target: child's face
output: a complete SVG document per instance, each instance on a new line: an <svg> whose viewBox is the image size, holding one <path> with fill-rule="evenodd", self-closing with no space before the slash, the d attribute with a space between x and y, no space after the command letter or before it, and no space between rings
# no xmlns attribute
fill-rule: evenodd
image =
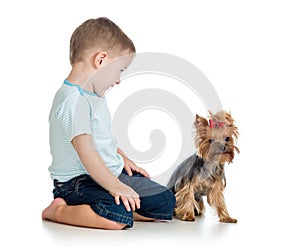
<svg viewBox="0 0 300 247"><path fill-rule="evenodd" d="M120 83L120 78L122 71L124 71L129 66L133 59L134 55L133 53L125 55L115 58L110 59L108 55L104 60L103 58L103 60L100 67L97 72L93 75L92 80L94 90L99 96L103 96L106 90Z"/></svg>

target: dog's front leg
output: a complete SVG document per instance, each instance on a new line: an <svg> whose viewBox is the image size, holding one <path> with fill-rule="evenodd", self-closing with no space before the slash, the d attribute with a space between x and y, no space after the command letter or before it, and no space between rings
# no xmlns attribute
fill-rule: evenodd
<svg viewBox="0 0 300 247"><path fill-rule="evenodd" d="M230 217L226 207L225 200L223 195L224 187L222 181L218 181L214 183L214 185L210 191L207 196L207 200L208 204L216 209L220 222L231 223L236 223L238 219L234 219Z"/></svg>
<svg viewBox="0 0 300 247"><path fill-rule="evenodd" d="M175 195L176 199L176 204L175 213L178 218L182 220L189 221L195 221L194 206L196 202L194 198L194 190L190 183L186 183L181 189L177 191Z"/></svg>

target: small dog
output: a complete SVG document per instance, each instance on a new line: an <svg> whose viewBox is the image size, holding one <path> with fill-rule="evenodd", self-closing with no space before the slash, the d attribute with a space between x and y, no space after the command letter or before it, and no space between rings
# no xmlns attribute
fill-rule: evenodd
<svg viewBox="0 0 300 247"><path fill-rule="evenodd" d="M233 162L235 151L239 154L239 149L233 144L239 135L238 130L230 113L222 111L215 114L209 113L209 120L197 115L194 124L196 130L196 134L194 140L197 151L179 165L172 175L167 185L168 188L173 191L176 197L176 207L174 212L179 219L187 221L195 221L195 214L200 216L204 214L204 205L202 196L207 196L207 200L208 204L216 209L220 222L235 223L238 221L230 217L226 207L223 192L226 186L226 182L224 170L224 164Z"/></svg>

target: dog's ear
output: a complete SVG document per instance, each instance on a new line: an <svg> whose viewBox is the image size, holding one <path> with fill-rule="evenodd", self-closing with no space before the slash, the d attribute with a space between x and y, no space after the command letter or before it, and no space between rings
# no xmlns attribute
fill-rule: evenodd
<svg viewBox="0 0 300 247"><path fill-rule="evenodd" d="M207 119L204 119L206 118L199 116L197 113L196 115L194 124L197 129L199 128L208 127L208 123Z"/></svg>
<svg viewBox="0 0 300 247"><path fill-rule="evenodd" d="M237 139L238 139L239 134L238 129L238 127L234 124L233 123L232 129L232 133L236 140Z"/></svg>
<svg viewBox="0 0 300 247"><path fill-rule="evenodd" d="M209 129L209 127L207 119L196 114L195 120L194 123L195 132L194 141L196 147L199 148L200 144L206 139Z"/></svg>
<svg viewBox="0 0 300 247"><path fill-rule="evenodd" d="M225 114L226 124L230 129L234 138L237 139L238 139L239 134L238 129L238 128L235 124L235 120L232 118L231 113L232 112L226 112Z"/></svg>
<svg viewBox="0 0 300 247"><path fill-rule="evenodd" d="M195 128L198 136L198 138L202 139L202 138L206 136L209 128L209 125L207 119L196 114L194 125Z"/></svg>

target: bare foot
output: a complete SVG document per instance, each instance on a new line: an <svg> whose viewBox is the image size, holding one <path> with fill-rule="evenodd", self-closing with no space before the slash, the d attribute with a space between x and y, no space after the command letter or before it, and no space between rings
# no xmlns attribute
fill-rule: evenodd
<svg viewBox="0 0 300 247"><path fill-rule="evenodd" d="M42 215L42 219L45 220L50 220L55 221L55 213L58 207L59 208L61 206L67 205L67 204L64 199L60 198L55 198L47 208L43 210Z"/></svg>
<svg viewBox="0 0 300 247"><path fill-rule="evenodd" d="M134 220L137 221L147 221L152 222L150 221L155 221L155 219L145 217L135 212L133 212Z"/></svg>

